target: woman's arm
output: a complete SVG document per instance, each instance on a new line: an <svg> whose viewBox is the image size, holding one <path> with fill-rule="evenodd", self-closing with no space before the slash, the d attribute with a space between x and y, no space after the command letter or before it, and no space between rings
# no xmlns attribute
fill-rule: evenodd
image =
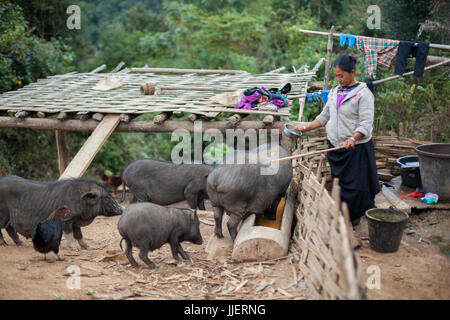
<svg viewBox="0 0 450 320"><path fill-rule="evenodd" d="M313 130L318 128L322 126L322 124L317 120L315 120L306 126L298 126L293 129L295 130L303 132L301 133Z"/></svg>

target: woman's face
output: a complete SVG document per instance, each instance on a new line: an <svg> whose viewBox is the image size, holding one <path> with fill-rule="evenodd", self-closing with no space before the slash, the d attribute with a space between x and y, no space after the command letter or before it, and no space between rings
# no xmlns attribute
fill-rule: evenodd
<svg viewBox="0 0 450 320"><path fill-rule="evenodd" d="M354 83L355 81L355 70L350 71L352 72L347 72L343 70L342 70L338 67L334 67L334 74L335 78L341 86L348 86Z"/></svg>

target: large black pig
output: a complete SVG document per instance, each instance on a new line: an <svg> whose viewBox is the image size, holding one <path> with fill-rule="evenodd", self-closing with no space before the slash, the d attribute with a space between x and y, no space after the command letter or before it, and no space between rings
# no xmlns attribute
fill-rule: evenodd
<svg viewBox="0 0 450 320"><path fill-rule="evenodd" d="M1 231L3 227L18 246L21 242L17 234L18 232L27 238L31 237L32 229L41 221L45 219L56 209L65 206L70 210L63 223L63 231L67 240L69 247L77 249L78 247L74 240L74 237L82 248L88 248L82 237L81 227L89 225L97 215L109 216L120 215L123 209L110 195L104 187L94 181L86 179L69 179L52 182L40 182L29 180L16 176L6 176L0 178L0 246L6 244Z"/></svg>
<svg viewBox="0 0 450 320"><path fill-rule="evenodd" d="M122 180L124 189L121 201L124 201L125 189L126 185L134 195L133 202L137 201L142 202L150 202L162 205L169 205L186 199L189 205L193 209L205 210L204 199L207 198L206 187L206 179L213 167L206 164L177 164L166 161L150 159L138 159L129 164L122 173Z"/></svg>
<svg viewBox="0 0 450 320"><path fill-rule="evenodd" d="M237 151L226 156L219 165L215 167L209 175L207 181L207 192L214 210L215 228L215 236L223 238L222 227L222 219L224 211L230 216L227 225L232 241L236 238L239 222L252 214L263 214L270 210L269 216L273 218L278 204L289 185L292 178L292 161L272 162L270 160L288 156L291 154L278 144L268 143L248 151Z"/></svg>
<svg viewBox="0 0 450 320"><path fill-rule="evenodd" d="M172 251L173 259L180 260L178 253L185 259L189 259L188 255L181 246L181 241L189 241L195 244L202 244L203 240L199 228L199 220L195 210L161 206L153 203L145 202L131 204L127 206L118 222L118 229L122 238L120 245L124 239L126 243L126 248L125 252L128 259L132 266L137 267L138 265L132 255L132 248L134 244L139 250L139 257L143 261L151 268L157 267L148 257L148 252L159 248L166 243L169 243Z"/></svg>

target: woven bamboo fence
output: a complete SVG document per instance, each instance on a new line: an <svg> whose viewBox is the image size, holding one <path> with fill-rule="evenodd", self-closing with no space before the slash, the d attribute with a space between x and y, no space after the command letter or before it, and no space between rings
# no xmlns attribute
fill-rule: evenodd
<svg viewBox="0 0 450 320"><path fill-rule="evenodd" d="M291 249L298 260L298 266L300 273L304 275L306 284L315 299L365 299L366 297L361 264L351 245L352 228L349 223L348 216L348 209L344 203L341 211L340 197L340 188L337 180L334 181L333 190L331 196L325 187L326 177L319 179L324 158L322 158L315 173L312 169L312 163L307 167L307 162L300 163L294 170L294 189L298 190L298 199L299 203L296 212L297 223L294 235L294 245Z"/></svg>
<svg viewBox="0 0 450 320"><path fill-rule="evenodd" d="M384 169L394 176L400 174L400 168L396 162L397 158L404 156L416 154L415 149L418 146L430 142L421 141L408 138L404 138L400 136L373 136L375 151L377 170ZM292 154L300 154L327 149L329 147L325 136L321 137L304 137L299 143L300 148ZM328 182L332 181L331 170L328 161L324 161L320 168L320 173L319 177L326 177L326 181ZM312 170L317 170L321 158L325 157L324 153L303 158L312 166Z"/></svg>

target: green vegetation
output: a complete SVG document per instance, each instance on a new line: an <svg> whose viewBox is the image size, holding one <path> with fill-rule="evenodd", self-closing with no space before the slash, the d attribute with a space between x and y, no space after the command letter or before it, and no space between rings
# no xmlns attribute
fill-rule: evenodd
<svg viewBox="0 0 450 320"><path fill-rule="evenodd" d="M69 30L66 25L68 7L74 3L68 0L41 1L37 0L7 0L0 3L0 92L17 89L46 76L76 71L81 72L89 71L105 63L109 72L122 60L128 68L141 66L222 69L240 69L255 73L264 72L283 66L290 70L306 64L312 68L318 60L326 55L326 37L298 33L298 29L327 30L334 24L338 32L405 40L419 40L437 43L449 43L448 23L448 6L445 1L428 0L402 1L386 0L372 1L381 7L381 29L367 29L367 2L354 0L335 1L291 0L186 0L182 1L168 0L89 0L75 2L81 9L81 30ZM448 68L439 68L425 73L425 77L391 81L376 87L376 134L387 134L398 131L398 123L403 121L407 137L438 142L448 141L450 136L448 121L450 115ZM0 129L0 166L6 167L8 173L36 179L54 179L58 176L54 131L43 131ZM87 175L97 177L101 169L118 173L131 161L139 157L170 158L170 151L174 143L168 134L136 134L114 133L97 156ZM335 38L333 59L343 53L351 53L359 57L357 73L359 80L363 81L363 54L357 50L341 47ZM90 133L67 133L71 156L77 152ZM304 112L305 119L311 121L321 110L321 103L307 103ZM392 67L388 70L377 69L378 78L393 75ZM430 55L449 56L447 52L430 49ZM298 101L294 101L292 118L297 119ZM317 75L318 80L323 79L324 69L322 65ZM409 59L408 70L413 70L414 59ZM150 119L155 115L144 115L138 119ZM421 34L417 37L421 24L426 21ZM185 115L176 118L186 119Z"/></svg>

